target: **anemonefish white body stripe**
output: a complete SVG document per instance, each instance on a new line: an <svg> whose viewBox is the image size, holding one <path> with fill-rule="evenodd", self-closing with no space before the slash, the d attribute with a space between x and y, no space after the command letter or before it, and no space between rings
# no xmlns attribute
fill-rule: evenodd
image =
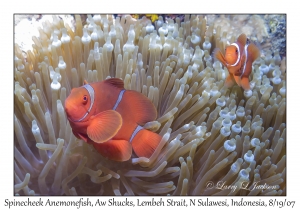
<svg viewBox="0 0 300 210"><path fill-rule="evenodd" d="M123 95L126 90L124 89L120 91L118 98L113 108L113 110L116 110L121 101L123 97Z"/></svg>
<svg viewBox="0 0 300 210"><path fill-rule="evenodd" d="M125 91L127 90L124 89L120 91L118 98L115 105L114 104L113 110L116 110L122 99ZM130 138L129 142L133 142L132 141L138 132L144 128L138 125L132 134Z"/></svg>
<svg viewBox="0 0 300 210"><path fill-rule="evenodd" d="M245 50L245 61L249 60L248 59L248 52L247 51L249 44L246 44L245 48L244 52ZM241 77L244 75L246 67L246 63L248 62L244 62L243 68L242 72Z"/></svg>
<svg viewBox="0 0 300 210"><path fill-rule="evenodd" d="M132 141L137 134L137 133L143 129L144 128L138 125L132 134L131 138L130 138L129 142L133 142Z"/></svg>

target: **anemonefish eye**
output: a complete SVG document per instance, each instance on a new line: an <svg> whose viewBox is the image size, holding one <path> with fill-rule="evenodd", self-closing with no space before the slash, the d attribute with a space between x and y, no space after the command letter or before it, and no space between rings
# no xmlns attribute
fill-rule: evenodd
<svg viewBox="0 0 300 210"><path fill-rule="evenodd" d="M85 94L83 97L83 104L86 104L88 100L88 98Z"/></svg>

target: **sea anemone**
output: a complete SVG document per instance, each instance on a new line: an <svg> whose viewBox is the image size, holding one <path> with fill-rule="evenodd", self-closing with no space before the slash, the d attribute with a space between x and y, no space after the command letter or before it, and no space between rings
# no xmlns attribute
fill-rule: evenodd
<svg viewBox="0 0 300 210"><path fill-rule="evenodd" d="M250 90L246 91L236 85L231 88L225 88L224 81L229 72L213 56L214 48L220 48L223 52L226 45L235 41L237 37L229 27L222 30L223 26L219 24L214 30L214 22L207 23L206 17L202 15L185 15L183 22L178 18L164 22L161 17L152 25L150 20L146 18L136 20L129 16L115 17L111 15L89 15L84 26L79 15L75 15L75 30L54 15L52 24L47 20L39 30L39 37L33 37L33 49L23 53L15 43L14 85L14 193L20 195L286 195L286 69L285 58L281 58L277 52L269 51L253 63L253 70L250 76ZM81 86L84 80L91 82L102 81L112 76L124 80L125 88L140 92L149 98L158 110L158 116L156 121L146 123L143 127L162 135L162 141L149 159L134 156L127 162L117 162L104 158L90 145L74 136L64 110L64 102L72 88ZM251 19L261 24L259 16ZM241 21L241 17L236 17L235 21ZM229 187L236 186L236 191Z"/></svg>

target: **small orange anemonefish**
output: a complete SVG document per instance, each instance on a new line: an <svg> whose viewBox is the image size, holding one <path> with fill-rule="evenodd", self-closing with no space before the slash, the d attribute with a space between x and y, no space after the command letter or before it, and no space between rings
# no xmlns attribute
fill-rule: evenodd
<svg viewBox="0 0 300 210"><path fill-rule="evenodd" d="M260 52L256 45L252 43L249 43L245 34L241 34L238 38L236 43L233 43L225 48L225 57L222 53L218 48L215 52L215 57L228 69L229 73L228 77L226 79L225 84L228 88L234 85L234 81L245 90L250 90L249 77L252 70L252 63L260 56Z"/></svg>
<svg viewBox="0 0 300 210"><path fill-rule="evenodd" d="M73 132L76 137L81 139L88 143L93 145L96 150L105 157L117 161L125 161L131 158L133 148L136 155L140 157L150 157L158 145L162 137L155 133L144 129L140 126L148 122L156 119L157 115L157 110L150 100L141 93L131 90L125 90L122 79L112 78L104 81L89 84L85 83L82 87L74 88L65 101L65 110Z"/></svg>

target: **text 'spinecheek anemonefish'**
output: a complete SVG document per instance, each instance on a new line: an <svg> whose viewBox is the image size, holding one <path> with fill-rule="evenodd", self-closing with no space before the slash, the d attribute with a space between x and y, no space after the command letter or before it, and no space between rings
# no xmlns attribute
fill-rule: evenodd
<svg viewBox="0 0 300 210"><path fill-rule="evenodd" d="M259 57L260 53L258 48L252 43L248 44L247 42L247 38L245 34L241 34L238 38L236 43L234 43L228 46L225 51L225 57L222 53L218 48L215 52L215 56L228 70L229 74L225 82L225 86L229 87L233 86L235 82L245 90L249 90L250 88L249 81L249 77L251 73L252 69L252 63Z"/></svg>
<svg viewBox="0 0 300 210"><path fill-rule="evenodd" d="M125 90L123 81L117 78L113 78L104 81L89 84L85 83L85 85L81 87L73 89L65 102L65 110L73 132L75 136L94 146L95 149L105 157L117 161L125 161L131 158L133 148L136 155L140 157L145 157L149 158L152 154L161 140L161 136L153 132L144 129L140 126L148 122L156 119L157 113L156 109L150 100L142 94L132 90Z"/></svg>

